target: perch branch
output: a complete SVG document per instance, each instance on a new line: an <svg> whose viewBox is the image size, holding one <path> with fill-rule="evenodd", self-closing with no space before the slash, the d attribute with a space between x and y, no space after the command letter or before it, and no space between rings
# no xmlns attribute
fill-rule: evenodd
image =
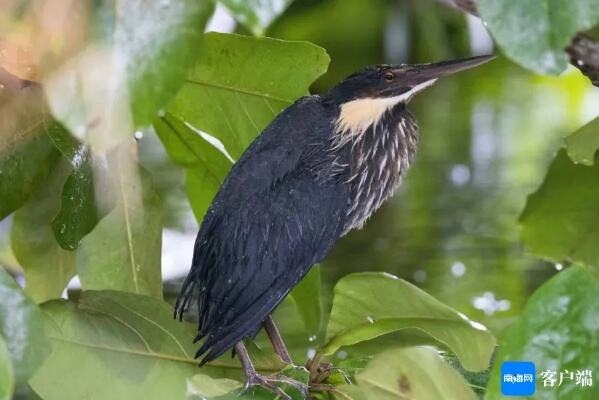
<svg viewBox="0 0 599 400"><path fill-rule="evenodd" d="M594 85L599 87L599 43L586 35L578 33L564 51L569 55L570 62L589 78ZM439 2L454 8L468 13L475 16L479 16L477 11L476 0L436 0Z"/></svg>

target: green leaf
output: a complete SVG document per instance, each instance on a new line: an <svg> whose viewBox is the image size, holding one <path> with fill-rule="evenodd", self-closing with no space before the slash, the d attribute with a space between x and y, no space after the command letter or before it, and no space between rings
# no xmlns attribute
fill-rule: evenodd
<svg viewBox="0 0 599 400"><path fill-rule="evenodd" d="M315 265L311 269L295 288L291 291L290 296L296 307L310 335L316 335L320 330L322 318L321 289L321 282L320 265Z"/></svg>
<svg viewBox="0 0 599 400"><path fill-rule="evenodd" d="M45 134L45 129L53 123L47 114L41 86L33 84L19 89L11 88L7 83L3 83L6 73L1 73L0 78L0 84L6 86L1 92L2 107L0 107L0 131L2 135L0 142L0 200L0 220L21 206L46 178L59 157L59 153Z"/></svg>
<svg viewBox="0 0 599 400"><path fill-rule="evenodd" d="M597 118L592 121L580 129L566 137L565 140L569 157L576 163L580 163L584 165L593 165L595 154L599 148L599 118Z"/></svg>
<svg viewBox="0 0 599 400"><path fill-rule="evenodd" d="M83 288L87 290L120 290L162 298L161 259L162 224L162 212L160 200L154 190L149 175L129 158L122 148L111 161L114 167L114 187L117 194L116 207L82 240L78 250L77 267Z"/></svg>
<svg viewBox="0 0 599 400"><path fill-rule="evenodd" d="M276 115L299 97L308 93L309 84L326 71L329 59L325 51L321 48L306 42L290 42L267 38L256 38L231 34L207 33L204 41L202 54L183 87L160 120L154 125L172 160L187 168L187 189L191 204L198 221L202 218L222 181L230 169L232 161L238 158L249 144L271 121Z"/></svg>
<svg viewBox="0 0 599 400"><path fill-rule="evenodd" d="M356 376L357 385L360 393L356 393L353 387L343 386L337 389L344 393L349 388L349 399L374 399L381 400L414 399L473 400L477 398L460 374L443 361L436 351L423 347L410 347L406 348L388 350L375 356L363 371Z"/></svg>
<svg viewBox="0 0 599 400"><path fill-rule="evenodd" d="M324 49L306 42L292 42L266 38L256 38L232 34L208 33L205 38L202 56L189 75L187 81L168 109L171 114L192 126L197 130L206 132L219 139L234 158L238 158L248 145L279 112L301 96L308 94L309 85L326 71L329 59Z"/></svg>
<svg viewBox="0 0 599 400"><path fill-rule="evenodd" d="M590 28L599 21L599 8L595 0L550 0L546 1L532 0L478 0L478 9L488 28L507 56L527 68L540 73L558 74L565 70L568 60L564 50L576 32Z"/></svg>
<svg viewBox="0 0 599 400"><path fill-rule="evenodd" d="M206 375L198 374L187 380L188 398L202 400L206 399L215 400L270 400L279 398L275 394L260 387L253 387L246 391L242 389L243 385L239 381L228 379L214 379ZM308 385L309 373L306 368L302 367L288 366L277 373L277 375L288 377L298 382ZM296 388L284 383L279 383L278 386L294 400L304 400L305 396Z"/></svg>
<svg viewBox="0 0 599 400"><path fill-rule="evenodd" d="M559 262L570 260L578 261L599 268L599 221L596 216L599 209L599 162L591 166L575 165L568 157L565 150L560 150L550 166L544 181L540 188L528 198L526 206L520 218L522 226L522 240L534 254Z"/></svg>
<svg viewBox="0 0 599 400"><path fill-rule="evenodd" d="M185 395L185 380L199 371L193 357L194 351L191 345L193 327L178 322L172 318L172 310L167 304L153 298L121 292L92 292L83 292L78 304L60 300L47 303L42 306L46 316L44 322L53 343L52 353L30 381L32 387L44 400L95 399L131 399L135 398L154 399L183 399Z"/></svg>
<svg viewBox="0 0 599 400"><path fill-rule="evenodd" d="M37 303L59 297L70 280L75 274L75 253L62 249L57 242L50 225L52 218L58 213L61 189L70 171L68 164L63 161L29 201L14 214L11 236L12 249L25 274L26 290Z"/></svg>
<svg viewBox="0 0 599 400"><path fill-rule="evenodd" d="M155 298L131 293L111 291L88 291L81 294L78 304L60 299L46 303L41 307L46 315L44 321L53 345L51 354L30 381L32 388L45 400L122 400L142 398L146 400L184 399L187 393L187 380L199 372L208 374L216 372L222 377L226 370L240 372L239 362L228 354L222 360L217 360L199 370L194 355L197 348L192 342L196 334L196 326L173 319L171 306ZM263 367L259 359L255 359L257 368Z"/></svg>
<svg viewBox="0 0 599 400"><path fill-rule="evenodd" d="M263 35L267 27L281 14L282 14L293 0L220 0L220 2L226 6L236 19L250 30L254 35Z"/></svg>
<svg viewBox="0 0 599 400"><path fill-rule="evenodd" d="M521 315L507 330L502 338L494 367L489 382L486 399L503 399L500 390L500 370L502 362L509 360L528 360L534 362L537 370L537 391L534 398L547 400L564 399L590 400L599 398L599 386L594 383L592 387L582 387L566 377L559 387L544 387L540 373L547 370L556 371L559 382L560 372L590 369L594 373L599 370L599 343L593 338L599 330L599 283L582 267L574 266L559 273L544 284L531 296Z"/></svg>
<svg viewBox="0 0 599 400"><path fill-rule="evenodd" d="M90 149L88 145L80 142L64 129L49 130L48 134L65 159L70 163L72 170L62 189L60 209L51 222L52 229L57 240L61 247L68 250L74 250L78 245L82 237L91 231L99 221L94 185L92 160Z"/></svg>
<svg viewBox="0 0 599 400"><path fill-rule="evenodd" d="M241 388L242 384L240 382L230 379L214 379L206 375L200 374L196 374L187 380L189 394L187 395L193 398L208 399L214 397L222 396Z"/></svg>
<svg viewBox="0 0 599 400"><path fill-rule="evenodd" d="M178 164L186 167L186 187L191 206L197 220L201 221L222 181L232 166L233 160L205 139L210 137L206 134L194 131L192 127L178 119L174 118L169 114L167 114L155 122L154 126L159 137L173 161Z"/></svg>
<svg viewBox="0 0 599 400"><path fill-rule="evenodd" d="M150 2L139 0L120 2L104 0L95 5L90 4L92 12L89 35L91 39L85 50L51 77L47 85L49 101L56 116L71 130L100 148L113 146L114 141L125 140L131 137L134 128L151 124L157 113L174 96L186 77L189 67L195 62L205 25L215 5L210 1L185 0L172 2Z"/></svg>
<svg viewBox="0 0 599 400"><path fill-rule="evenodd" d="M11 360L9 351L5 342L2 336L0 334L0 400L11 400L14 388L14 374Z"/></svg>
<svg viewBox="0 0 599 400"><path fill-rule="evenodd" d="M26 383L29 378L36 370L44 360L50 351L50 346L43 323L43 316L37 305L29 299L13 279L4 269L0 268L0 334L5 340L12 362L16 384L21 385Z"/></svg>
<svg viewBox="0 0 599 400"><path fill-rule="evenodd" d="M495 346L495 338L480 324L467 319L464 315L443 304L415 286L386 273L356 273L342 278L335 287L333 305L327 329L327 342L321 351L325 354L332 354L340 348L365 341L393 332L408 329L430 336L435 344L440 344L455 352L462 364L468 370L478 371L486 369Z"/></svg>

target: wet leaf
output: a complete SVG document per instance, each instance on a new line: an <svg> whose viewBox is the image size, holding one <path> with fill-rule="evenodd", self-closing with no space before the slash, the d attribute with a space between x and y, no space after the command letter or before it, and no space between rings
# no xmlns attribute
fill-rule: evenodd
<svg viewBox="0 0 599 400"><path fill-rule="evenodd" d="M115 208L97 224L93 231L82 240L78 250L77 267L83 288L87 290L120 290L162 298L161 259L162 225L162 212L160 200L154 190L149 175L128 158L126 151L118 151L111 160L115 172L114 185L117 195Z"/></svg>
<svg viewBox="0 0 599 400"><path fill-rule="evenodd" d="M226 6L236 19L250 30L254 35L263 35L267 27L281 14L282 14L293 0L220 0L220 2Z"/></svg>
<svg viewBox="0 0 599 400"><path fill-rule="evenodd" d="M4 269L0 268L0 334L4 339L12 362L16 384L21 385L26 383L29 378L37 369L47 356L50 350L50 346L43 323L43 316L37 305L29 299L13 279Z"/></svg>
<svg viewBox="0 0 599 400"><path fill-rule="evenodd" d="M291 291L290 296L296 307L310 335L316 335L320 331L322 316L321 293L321 282L320 265L315 265L311 269L295 288Z"/></svg>
<svg viewBox="0 0 599 400"><path fill-rule="evenodd" d="M310 84L327 69L329 58L323 49L306 42L290 42L267 38L256 38L231 34L207 33L203 44L202 56L189 75L186 83L155 126L157 132L172 159L187 169L187 189L191 205L199 222L202 218L222 181L230 169L232 162L239 157L248 145L278 113L302 95L306 95Z"/></svg>
<svg viewBox="0 0 599 400"><path fill-rule="evenodd" d="M51 226L55 236L61 247L68 250L74 250L78 245L81 239L94 228L99 219L94 186L92 158L89 146L80 142L63 129L48 130L48 134L63 156L71 166L72 170L63 187L60 198L60 208L52 220Z"/></svg>
<svg viewBox="0 0 599 400"><path fill-rule="evenodd" d="M54 123L47 114L41 87L34 83L17 79L0 68L0 84L3 88L0 92L0 145L0 200L0 219L2 219L22 205L49 174L55 162L59 158L59 154L46 134L46 129Z"/></svg>
<svg viewBox="0 0 599 400"><path fill-rule="evenodd" d="M350 399L375 399L379 400L414 399L475 400L476 396L459 373L443 361L434 349L422 347L409 347L398 349L391 349L375 356L363 371L356 376L358 391L351 387L343 386L337 389L343 393L347 390Z"/></svg>
<svg viewBox="0 0 599 400"><path fill-rule="evenodd" d="M488 28L507 56L527 68L540 73L558 74L564 71L568 63L568 59L564 50L576 32L590 28L599 21L599 8L595 0L554 0L550 1L524 0L515 2L510 0L478 0L478 9Z"/></svg>
<svg viewBox="0 0 599 400"><path fill-rule="evenodd" d="M599 386L594 383L592 387L582 387L576 384L576 379L570 380L568 375L559 387L544 387L540 372L548 370L557 371L557 380L561 371L576 371L589 369L593 372L599 370L599 343L593 339L599 330L599 305L596 301L599 295L599 283L590 273L580 266L574 266L559 273L544 284L531 296L521 315L507 330L502 338L494 367L490 379L485 400L503 399L500 390L500 368L503 361L512 360L526 360L535 362L537 374L537 391L534 398L546 400L569 399L589 400L599 398Z"/></svg>
<svg viewBox="0 0 599 400"><path fill-rule="evenodd" d="M14 388L14 374L11 360L6 343L0 334L0 400L8 400L12 399L12 395Z"/></svg>
<svg viewBox="0 0 599 400"><path fill-rule="evenodd" d="M335 287L333 305L327 329L327 342L321 351L325 354L332 354L343 346L349 346L393 332L410 329L416 332L419 337L423 334L429 337L432 344L441 345L448 348L456 354L465 368L469 370L478 371L486 369L495 346L495 338L480 324L467 319L464 315L443 304L412 284L385 273L356 273L342 278Z"/></svg>
<svg viewBox="0 0 599 400"><path fill-rule="evenodd" d="M596 118L580 129L571 134L565 138L568 154L572 161L586 165L593 165L595 154L599 148L599 118Z"/></svg>
<svg viewBox="0 0 599 400"><path fill-rule="evenodd" d="M568 157L565 150L561 150L552 162L542 185L537 191L529 196L526 206L520 218L522 226L522 240L536 255L558 262L569 260L579 261L595 268L599 267L599 222L597 215L599 200L599 163L595 162L593 166L575 165Z"/></svg>
<svg viewBox="0 0 599 400"><path fill-rule="evenodd" d="M78 400L84 398L91 400L115 400L141 398L148 400L185 399L187 391L187 379L199 373L226 375L225 371L241 372L238 360L226 355L227 364L217 360L199 370L194 355L198 345L192 343L197 330L194 325L173 319L171 306L155 298L131 293L112 291L88 291L82 293L78 303L60 300L45 303L42 308L46 315L44 322L53 344L50 356L30 381L32 388L45 400ZM262 362L256 361L256 368L263 368Z"/></svg>
<svg viewBox="0 0 599 400"><path fill-rule="evenodd" d="M133 133L133 128L148 125L155 119L157 113L175 94L184 80L189 68L194 62L199 52L199 45L206 22L213 10L213 3L209 1L186 0L171 2L148 2L140 0L121 2L106 0L97 3L87 2L92 14L89 35L91 39L83 51L64 65L47 82L49 101L55 114L72 132L92 143L94 149L108 149L117 142L129 139Z"/></svg>
<svg viewBox="0 0 599 400"><path fill-rule="evenodd" d="M11 238L12 249L25 274L26 290L37 303L55 298L59 298L70 280L75 274L75 253L62 249L57 242L50 225L53 218L59 210L61 189L70 171L70 166L63 160L55 169L52 174L25 205L15 213L12 227Z"/></svg>

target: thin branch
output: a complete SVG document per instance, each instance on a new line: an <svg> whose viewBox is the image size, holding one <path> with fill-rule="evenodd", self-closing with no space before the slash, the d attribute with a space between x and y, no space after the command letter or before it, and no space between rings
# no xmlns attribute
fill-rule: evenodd
<svg viewBox="0 0 599 400"><path fill-rule="evenodd" d="M589 78L594 85L599 87L599 43L586 35L579 33L574 38L565 50L569 56L571 64L578 68L585 75ZM476 0L436 0L439 2L446 5L470 14L475 16L479 16L477 11Z"/></svg>

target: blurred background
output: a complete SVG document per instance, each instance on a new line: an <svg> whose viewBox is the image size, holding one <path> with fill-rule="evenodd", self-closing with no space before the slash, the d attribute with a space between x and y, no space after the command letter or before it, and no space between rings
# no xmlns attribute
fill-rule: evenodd
<svg viewBox="0 0 599 400"><path fill-rule="evenodd" d="M542 77L527 71L500 56L496 61L474 70L443 80L417 98L411 106L421 128L420 146L416 161L396 196L385 204L363 230L351 233L342 239L322 268L324 294L322 300L327 311L333 285L341 276L358 271L387 271L414 283L435 297L485 325L498 335L521 310L530 294L563 266L539 261L520 245L518 219L528 195L541 183L549 163L562 144L562 137L599 115L599 90L572 67L560 77ZM350 73L368 64L381 63L421 63L497 52L481 20L429 0L296 0L266 32L266 36L285 39L310 41L326 49L331 58L330 70L313 85L312 93L322 93ZM197 225L186 198L183 170L171 162L153 130L149 128L135 132L141 163L152 173L166 212L162 252L162 267L168 295L173 296L189 267ZM22 8L21 13L35 13L49 28L77 37L86 18L64 20L61 8ZM250 33L234 21L226 9L220 5L208 25L207 31ZM9 238L11 217L0 222L0 264L18 273L19 267L10 250ZM313 333L303 332L285 303L276 317L283 322L284 334L297 333L298 341L307 343L315 340ZM7 15L14 15L16 2L0 1L11 13L0 13L0 27L14 36L32 34L26 25L9 20ZM26 61L37 54L20 54L21 64L10 66L20 77L34 80L39 72ZM37 45L41 48L60 46L49 36L39 38ZM68 286L75 291L79 284L76 277ZM75 7L75 2L65 1L65 9ZM45 66L60 62L49 57Z"/></svg>

